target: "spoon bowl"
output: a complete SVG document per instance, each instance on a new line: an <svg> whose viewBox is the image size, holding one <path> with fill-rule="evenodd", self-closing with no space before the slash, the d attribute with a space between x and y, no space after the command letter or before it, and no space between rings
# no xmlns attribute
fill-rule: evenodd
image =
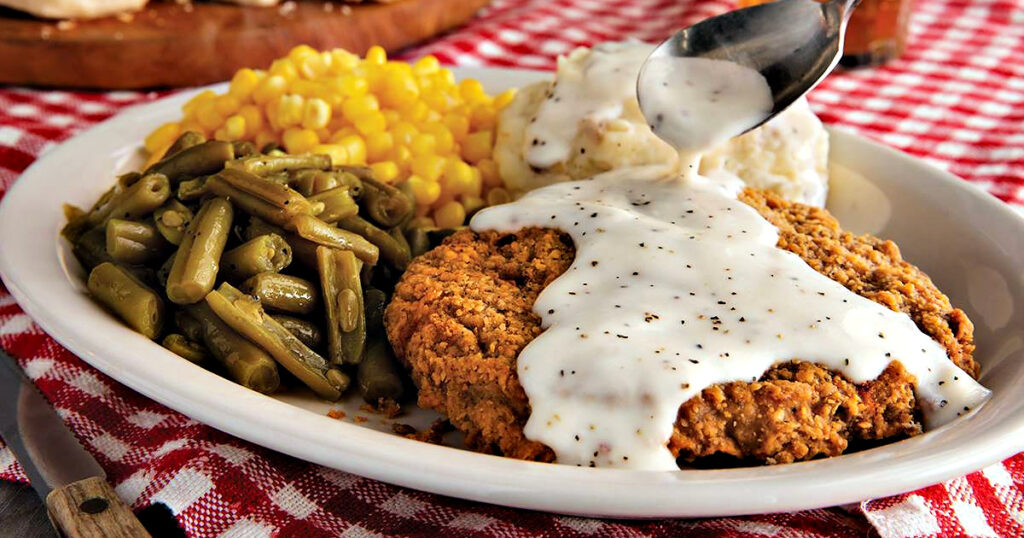
<svg viewBox="0 0 1024 538"><path fill-rule="evenodd" d="M772 107L770 114L759 123L748 128L753 129L771 119L809 91L829 73L839 61L843 47L843 38L849 15L860 0L832 0L824 3L811 0L782 0L733 11L711 18L679 31L660 44L645 61L645 66L655 58L678 57L728 61L754 70L762 75L771 91ZM637 88L644 85L646 69L641 69Z"/></svg>

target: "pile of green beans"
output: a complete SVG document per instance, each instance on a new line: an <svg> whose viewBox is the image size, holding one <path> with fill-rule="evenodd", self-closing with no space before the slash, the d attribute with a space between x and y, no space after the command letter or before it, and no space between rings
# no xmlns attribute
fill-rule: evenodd
<svg viewBox="0 0 1024 538"><path fill-rule="evenodd" d="M337 400L353 385L368 403L379 405L400 399L408 383L391 352L383 326L383 311L395 282L414 255L421 254L430 244L423 230L409 229L414 206L407 194L375 179L368 167L334 167L327 155L288 155L273 147L260 152L251 143L208 140L189 131L180 136L164 158L143 171L123 175L89 210L66 205L67 223L62 232L88 276L88 288L93 298L128 326L190 362L207 367L253 390L269 394L294 377L324 399Z"/></svg>

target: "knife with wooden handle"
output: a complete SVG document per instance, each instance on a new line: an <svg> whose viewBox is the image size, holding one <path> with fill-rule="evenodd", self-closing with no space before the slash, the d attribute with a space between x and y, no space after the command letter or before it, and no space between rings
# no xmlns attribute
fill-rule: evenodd
<svg viewBox="0 0 1024 538"><path fill-rule="evenodd" d="M68 429L52 407L21 370L13 358L0 350L0 434L26 472L34 489L45 502L52 522L59 533L70 538L131 537L150 537L148 532L106 481L105 472Z"/></svg>

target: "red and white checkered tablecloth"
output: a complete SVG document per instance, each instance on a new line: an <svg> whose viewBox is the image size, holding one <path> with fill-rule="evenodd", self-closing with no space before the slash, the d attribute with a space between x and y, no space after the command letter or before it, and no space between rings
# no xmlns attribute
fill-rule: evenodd
<svg viewBox="0 0 1024 538"><path fill-rule="evenodd" d="M1024 453L970 475L904 495L864 502L857 506L735 518L625 522L561 516L503 508L423 493L312 465L238 440L146 399L91 368L43 333L0 285L0 345L14 355L106 470L118 493L137 510L157 501L168 505L191 536L333 536L423 535L434 536L664 536L668 535L787 536L1019 536L1024 535ZM821 117L929 161L985 189L1010 204L1024 206L1024 5L1018 0L919 0L914 11L910 47L902 58L879 69L834 74L812 94L811 101ZM405 55L435 54L446 63L551 69L557 55L579 45L631 38L658 42L677 28L733 7L728 0L497 0L473 22ZM92 93L0 89L0 194L47 148L132 104L155 99L158 95L126 92ZM9 450L0 445L0 479L26 480Z"/></svg>

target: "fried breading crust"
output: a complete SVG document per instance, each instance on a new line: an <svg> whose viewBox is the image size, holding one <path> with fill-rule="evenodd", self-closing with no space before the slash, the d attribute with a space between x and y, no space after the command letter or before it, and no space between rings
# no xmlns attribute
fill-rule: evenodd
<svg viewBox="0 0 1024 538"><path fill-rule="evenodd" d="M454 426L467 434L467 445L475 450L523 459L552 462L555 454L546 446L526 439L522 431L530 412L529 402L516 377L516 356L541 330L539 317L530 311L538 293L571 265L575 252L569 236L553 230L526 229L514 234L460 232L412 263L401 280L386 313L387 332L398 356L406 364L419 391L419 405L446 414ZM919 434L922 428L911 377L896 360L875 380L858 385L816 364L797 358L768 370L756 383L737 382L711 386L681 406L669 447L684 463L719 455L772 464L841 454L852 441L888 439ZM781 230L778 246L801 256L811 267L861 295L910 316L920 329L946 348L952 361L976 378L972 323L961 310L955 309L924 273L904 261L893 242L844 232L825 210L787 202L772 193L747 189L740 197Z"/></svg>

